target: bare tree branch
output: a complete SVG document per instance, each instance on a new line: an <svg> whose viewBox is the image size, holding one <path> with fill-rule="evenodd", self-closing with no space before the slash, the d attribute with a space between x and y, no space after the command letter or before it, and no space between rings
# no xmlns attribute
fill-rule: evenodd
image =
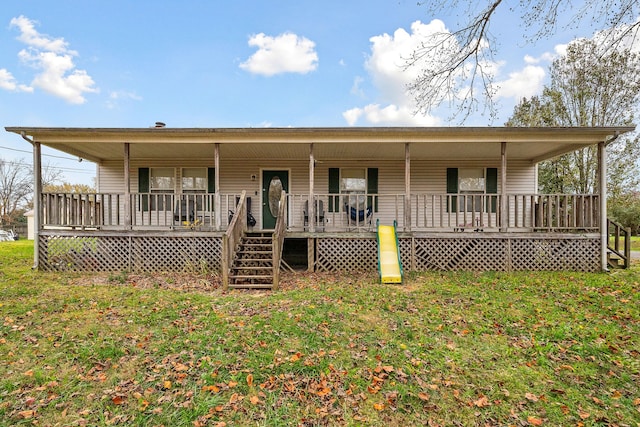
<svg viewBox="0 0 640 427"><path fill-rule="evenodd" d="M446 101L455 111L454 115L463 121L473 112L481 108L495 118L496 112L493 58L497 51L497 41L491 30L492 21L499 10L519 15L522 31L521 39L527 43L534 43L557 32L560 27L565 29L583 27L588 19L600 37L600 44L608 48L626 47L634 41L640 29L640 0L586 0L580 8L576 10L571 0L521 0L515 5L498 0L489 0L469 2L458 0L438 0L423 3L434 16L446 11L463 9L464 23L457 30L435 34L421 45L406 62L406 68L420 67L422 71L408 89L415 99L417 112L428 113ZM513 34L502 34L509 37Z"/></svg>

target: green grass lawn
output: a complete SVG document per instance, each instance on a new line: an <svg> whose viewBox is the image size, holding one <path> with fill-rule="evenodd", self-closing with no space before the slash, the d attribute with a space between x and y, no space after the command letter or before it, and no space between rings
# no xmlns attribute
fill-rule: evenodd
<svg viewBox="0 0 640 427"><path fill-rule="evenodd" d="M380 285L374 276L299 275L285 277L283 289L275 292L240 291L224 292L208 282L206 276L189 276L192 286L181 286L177 278L118 274L107 275L33 272L31 242L0 242L0 425L50 425L281 426L296 425L447 426L454 425L637 426L640 421L640 268L606 274L562 273L426 273L409 277L402 286Z"/></svg>

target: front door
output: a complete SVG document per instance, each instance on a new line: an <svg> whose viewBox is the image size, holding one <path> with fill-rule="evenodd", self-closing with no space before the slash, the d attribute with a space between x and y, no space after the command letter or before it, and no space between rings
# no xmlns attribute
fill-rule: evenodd
<svg viewBox="0 0 640 427"><path fill-rule="evenodd" d="M275 228L279 205L280 198L283 190L288 192L288 170L264 170L262 173L262 205L263 203L262 215L263 229L273 229Z"/></svg>

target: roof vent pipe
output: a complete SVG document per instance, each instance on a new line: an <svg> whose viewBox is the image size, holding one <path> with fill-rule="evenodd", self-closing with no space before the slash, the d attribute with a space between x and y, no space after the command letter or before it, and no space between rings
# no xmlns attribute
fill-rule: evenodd
<svg viewBox="0 0 640 427"><path fill-rule="evenodd" d="M156 122L155 123L155 128L163 128L167 125L163 122L158 122L160 121Z"/></svg>

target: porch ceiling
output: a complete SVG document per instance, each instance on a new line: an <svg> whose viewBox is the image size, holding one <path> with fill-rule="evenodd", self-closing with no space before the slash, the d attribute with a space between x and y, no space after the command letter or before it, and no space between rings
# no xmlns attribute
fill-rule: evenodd
<svg viewBox="0 0 640 427"><path fill-rule="evenodd" d="M25 136L44 145L72 155L98 162L124 159L123 143L128 142L132 159L200 159L214 156L214 143L220 143L220 160L231 159L267 158L290 160L309 160L309 143L314 143L314 155L317 160L348 159L370 160L405 159L404 143L410 143L411 160L432 159L494 159L500 157L501 143L507 142L507 158L536 162L607 140L613 136L633 131L634 127L564 128L449 127L415 128L211 128L64 128L6 127L7 131Z"/></svg>

